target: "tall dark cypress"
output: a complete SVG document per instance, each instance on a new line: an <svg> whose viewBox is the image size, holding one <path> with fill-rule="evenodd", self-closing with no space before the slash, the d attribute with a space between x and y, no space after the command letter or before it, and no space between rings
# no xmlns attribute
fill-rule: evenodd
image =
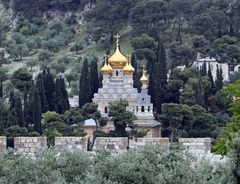
<svg viewBox="0 0 240 184"><path fill-rule="evenodd" d="M158 45L157 54L157 62L155 65L154 76L155 74L155 108L158 113L162 112L161 111L161 106L164 102L165 104L165 97L167 82L167 71L166 56L165 49L162 42L159 41Z"/></svg>
<svg viewBox="0 0 240 184"><path fill-rule="evenodd" d="M44 83L44 78L43 73L40 73L37 78L36 86L38 89L41 101L41 109L42 113L44 113L48 111L49 110L48 103L46 96L45 88Z"/></svg>
<svg viewBox="0 0 240 184"><path fill-rule="evenodd" d="M137 60L135 54L132 54L131 59L131 63L135 70L134 74L133 75L133 80L134 82L133 87L138 89L138 92L140 92L141 88L141 84L140 80L142 72L143 71L139 70L139 68Z"/></svg>
<svg viewBox="0 0 240 184"><path fill-rule="evenodd" d="M210 95L213 95L215 93L216 89L213 77L212 72L210 65L209 63L208 70L208 76L209 80L211 83Z"/></svg>
<svg viewBox="0 0 240 184"><path fill-rule="evenodd" d="M22 127L26 126L24 124L23 112L21 99L19 95L16 95L14 98L12 106L13 106L12 109L12 114L15 120L15 123L21 127Z"/></svg>
<svg viewBox="0 0 240 184"><path fill-rule="evenodd" d="M46 72L45 70L44 84L46 97L48 104L48 106L50 111L54 111L55 108L53 100L54 90L54 79L52 74L51 74L49 69L48 68Z"/></svg>
<svg viewBox="0 0 240 184"><path fill-rule="evenodd" d="M97 63L96 61L92 61L90 67L90 73L89 77L90 85L91 96L90 98L92 99L94 95L94 93L97 93L98 91L99 85L99 81L98 68Z"/></svg>
<svg viewBox="0 0 240 184"><path fill-rule="evenodd" d="M88 73L89 73L88 67L88 63L87 59L85 59L83 65L80 78L79 83L79 107L81 107L85 104L91 102L90 90L89 79Z"/></svg>
<svg viewBox="0 0 240 184"><path fill-rule="evenodd" d="M0 98L4 97L3 96L3 81L1 79L0 84Z"/></svg>
<svg viewBox="0 0 240 184"><path fill-rule="evenodd" d="M61 89L61 83L60 78L57 78L55 82L54 100L53 103L54 101L54 111L59 112L57 113L63 114L64 112L64 104L63 95Z"/></svg>
<svg viewBox="0 0 240 184"><path fill-rule="evenodd" d="M200 70L201 77L202 76L206 76L207 74L207 67L206 62L204 62Z"/></svg>
<svg viewBox="0 0 240 184"><path fill-rule="evenodd" d="M33 107L32 111L34 127L34 130L40 134L42 133L41 120L41 114L42 116L41 107L41 100L40 95L38 90L39 89L35 87L33 93L33 104L32 109Z"/></svg>
<svg viewBox="0 0 240 184"><path fill-rule="evenodd" d="M61 91L63 99L63 106L64 112L70 109L70 106L68 98L68 93L66 89L65 84L64 78L61 77L60 80L61 87Z"/></svg>
<svg viewBox="0 0 240 184"><path fill-rule="evenodd" d="M218 65L217 64L216 78L215 85L216 83L216 91L217 91L223 88L223 72L221 66L220 69Z"/></svg>
<svg viewBox="0 0 240 184"><path fill-rule="evenodd" d="M23 108L24 122L26 127L28 124L28 118L29 104L28 94L26 89L26 87L24 91L24 96L23 103L24 103Z"/></svg>

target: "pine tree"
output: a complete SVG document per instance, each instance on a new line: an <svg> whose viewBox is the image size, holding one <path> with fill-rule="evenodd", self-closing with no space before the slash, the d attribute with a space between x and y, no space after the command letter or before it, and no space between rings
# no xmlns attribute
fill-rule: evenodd
<svg viewBox="0 0 240 184"><path fill-rule="evenodd" d="M41 102L40 95L38 90L39 89L35 87L33 93L33 104L32 108L33 116L34 130L39 133L41 134L42 133L41 120L41 113L42 115L41 108Z"/></svg>
<svg viewBox="0 0 240 184"><path fill-rule="evenodd" d="M97 93L98 92L99 84L98 68L97 63L96 61L92 61L90 67L90 74L89 78L90 84L91 98L90 96L91 100L94 96L94 93Z"/></svg>
<svg viewBox="0 0 240 184"><path fill-rule="evenodd" d="M217 64L217 69L216 73L217 77L215 82L216 84L216 91L217 91L223 88L223 72L221 66L220 69L218 65Z"/></svg>
<svg viewBox="0 0 240 184"><path fill-rule="evenodd" d="M165 101L165 97L167 82L167 71L166 56L165 49L162 43L162 42L159 41L158 45L157 54L157 64L156 62L155 67L156 69L154 70L155 78L155 99L155 107L157 112L160 113L161 111L161 106Z"/></svg>
<svg viewBox="0 0 240 184"><path fill-rule="evenodd" d="M79 83L79 107L81 107L85 104L91 102L90 89L89 79L88 72L88 63L87 59L85 59L83 65L80 78Z"/></svg>
<svg viewBox="0 0 240 184"><path fill-rule="evenodd" d="M135 71L133 75L133 80L134 82L133 87L138 89L138 92L140 92L141 88L141 84L140 80L142 72L141 69L139 72L139 69L135 54L132 54L131 61L132 66L134 67Z"/></svg>

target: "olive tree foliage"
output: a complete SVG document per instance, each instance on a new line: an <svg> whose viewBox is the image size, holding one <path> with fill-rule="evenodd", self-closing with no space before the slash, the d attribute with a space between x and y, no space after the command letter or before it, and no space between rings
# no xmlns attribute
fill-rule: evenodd
<svg viewBox="0 0 240 184"><path fill-rule="evenodd" d="M175 183L184 184L188 183L197 184L235 184L235 179L232 173L232 166L228 163L217 165L214 167L207 162L201 162L195 165L191 164L195 159L191 156L175 146L173 146L167 151L161 150L159 146L148 146L139 150L131 150L122 154L114 156L105 151L99 151L93 156L81 151L63 152L59 154L51 150L47 150L32 159L26 156L20 155L9 154L5 157L0 154L0 183L5 184L18 184L33 183L40 184L44 183L63 184L103 184L101 183L108 184L165 184Z"/></svg>

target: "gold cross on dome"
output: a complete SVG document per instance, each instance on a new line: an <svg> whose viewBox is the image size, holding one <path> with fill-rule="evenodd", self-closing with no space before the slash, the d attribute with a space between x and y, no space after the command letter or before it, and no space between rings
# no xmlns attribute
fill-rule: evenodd
<svg viewBox="0 0 240 184"><path fill-rule="evenodd" d="M145 64L142 64L142 70L145 71Z"/></svg>
<svg viewBox="0 0 240 184"><path fill-rule="evenodd" d="M119 33L118 35L117 33L114 37L116 38L116 44L119 45L120 37Z"/></svg>

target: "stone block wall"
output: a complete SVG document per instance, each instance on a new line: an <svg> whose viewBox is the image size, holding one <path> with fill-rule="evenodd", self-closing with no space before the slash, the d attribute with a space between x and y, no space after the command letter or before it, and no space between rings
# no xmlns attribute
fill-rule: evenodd
<svg viewBox="0 0 240 184"><path fill-rule="evenodd" d="M191 153L198 154L210 154L211 152L211 138L179 138L179 143L181 143L185 148L187 150Z"/></svg>
<svg viewBox="0 0 240 184"><path fill-rule="evenodd" d="M14 137L14 150L18 153L28 154L30 155L41 152L42 151L47 148L47 138L45 137Z"/></svg>
<svg viewBox="0 0 240 184"><path fill-rule="evenodd" d="M123 152L127 150L128 144L128 138L124 137L98 137L95 141L94 150L104 149L109 151L110 153L115 154Z"/></svg>
<svg viewBox="0 0 240 184"><path fill-rule="evenodd" d="M65 150L83 150L87 151L87 138L83 137L55 137L55 149L60 151Z"/></svg>
<svg viewBox="0 0 240 184"><path fill-rule="evenodd" d="M149 145L158 144L161 148L166 149L170 148L169 147L169 138L162 138L158 137L160 138L138 138L136 141L132 140L130 142L130 148L135 148L135 149L139 148L143 148L145 145Z"/></svg>
<svg viewBox="0 0 240 184"><path fill-rule="evenodd" d="M0 136L0 153L4 153L2 154L6 153L7 143L6 137L2 136Z"/></svg>

